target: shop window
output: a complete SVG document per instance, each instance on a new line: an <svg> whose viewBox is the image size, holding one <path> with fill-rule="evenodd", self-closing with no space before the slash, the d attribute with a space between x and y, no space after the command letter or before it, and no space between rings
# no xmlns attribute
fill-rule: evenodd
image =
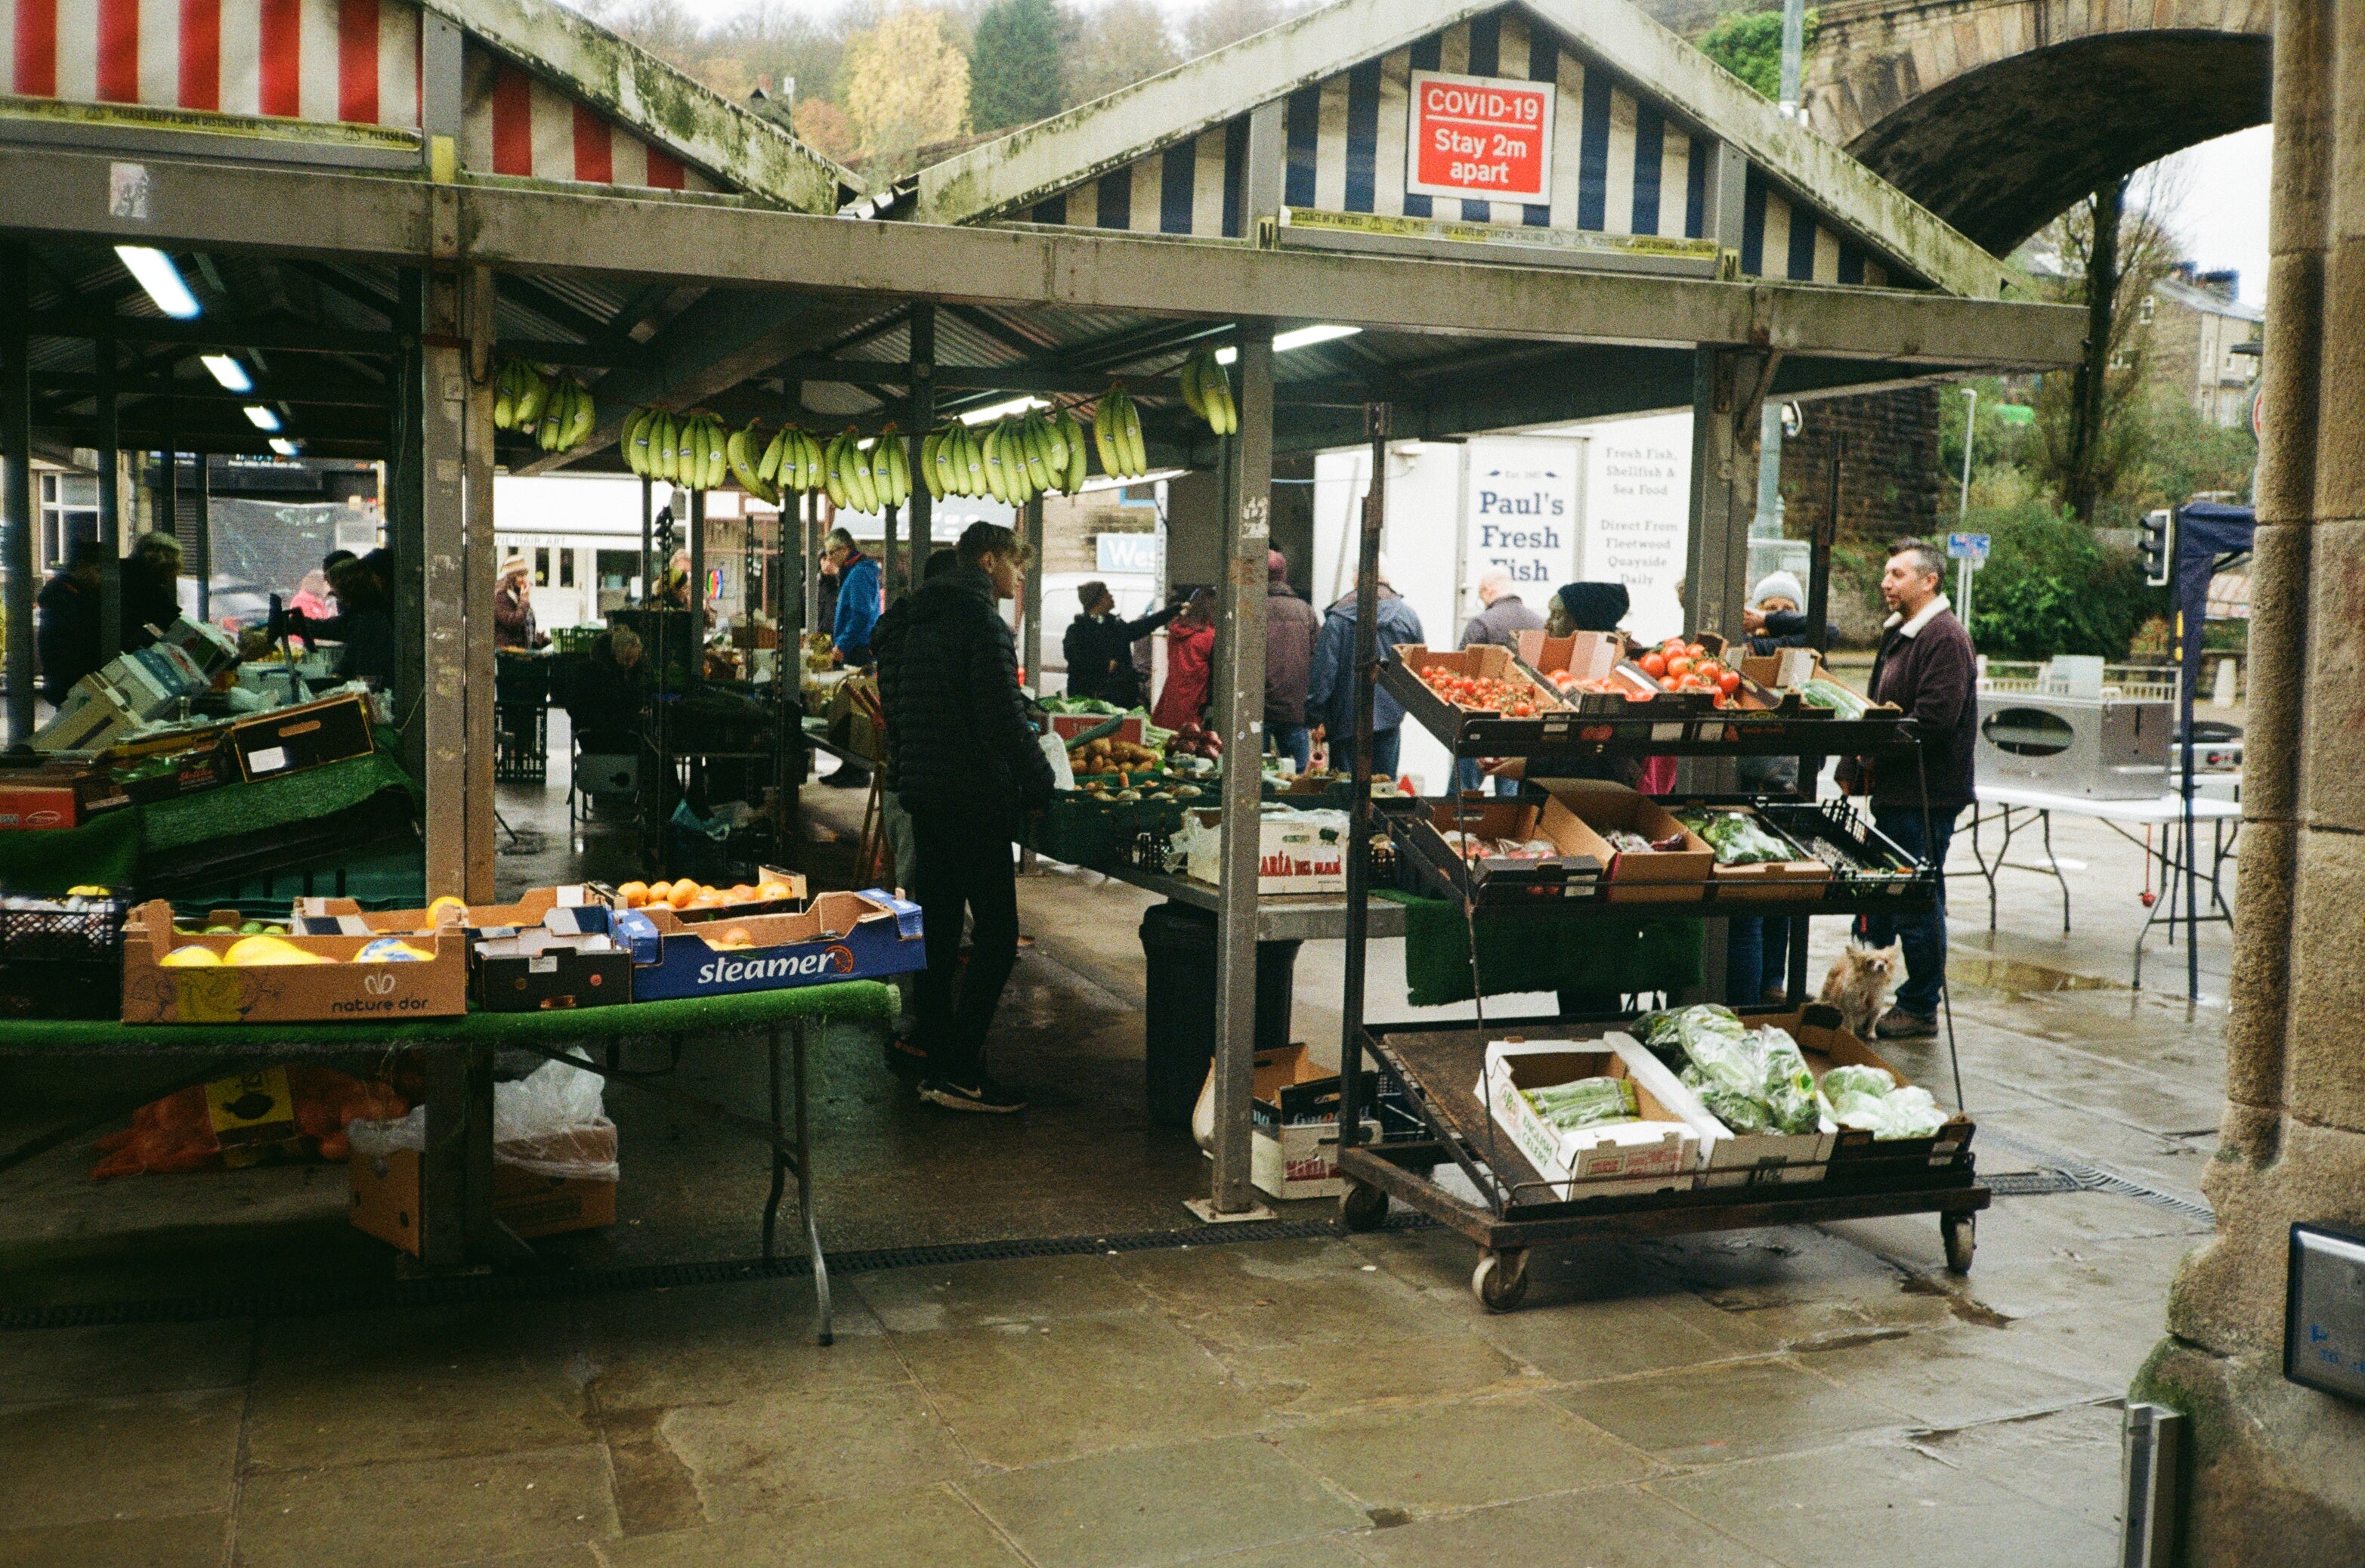
<svg viewBox="0 0 2365 1568"><path fill-rule="evenodd" d="M532 584L537 588L547 588L550 584L550 561L551 552L548 547L536 547L533 556Z"/></svg>
<svg viewBox="0 0 2365 1568"><path fill-rule="evenodd" d="M629 589L641 569L641 558L638 551L600 550L596 553L597 584L600 588L621 590Z"/></svg>
<svg viewBox="0 0 2365 1568"><path fill-rule="evenodd" d="M98 482L97 476L51 473L40 475L41 532L40 537L41 566L47 570L63 563L74 539L95 539L98 534Z"/></svg>
<svg viewBox="0 0 2365 1568"><path fill-rule="evenodd" d="M2153 321L2156 308L2156 297L2146 295L2140 302L2138 309L2138 323L2148 325Z"/></svg>
<svg viewBox="0 0 2365 1568"><path fill-rule="evenodd" d="M575 552L569 549L561 549L558 553L558 587L572 588L576 584Z"/></svg>

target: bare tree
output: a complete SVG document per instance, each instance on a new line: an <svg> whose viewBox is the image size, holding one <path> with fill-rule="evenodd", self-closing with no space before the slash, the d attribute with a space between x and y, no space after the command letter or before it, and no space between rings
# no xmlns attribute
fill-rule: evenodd
<svg viewBox="0 0 2365 1568"><path fill-rule="evenodd" d="M1180 21L1184 57L1196 58L1266 29L1313 8L1313 0L1205 0Z"/></svg>
<svg viewBox="0 0 2365 1568"><path fill-rule="evenodd" d="M2086 306L2090 321L2086 356L2071 376L2046 375L2036 398L2038 419L2033 454L2038 474L2064 507L2090 524L2139 476L2145 438L2141 395L2151 332L2139 304L2171 272L2186 247L2172 225L2189 185L2189 174L2172 162L2152 167L2095 193L2042 230L2031 247L2057 274L2064 301Z"/></svg>
<svg viewBox="0 0 2365 1568"><path fill-rule="evenodd" d="M1104 0L1096 6L1069 13L1071 36L1067 66L1068 102L1072 106L1092 101L1175 66L1182 58L1167 28L1164 14L1152 0Z"/></svg>

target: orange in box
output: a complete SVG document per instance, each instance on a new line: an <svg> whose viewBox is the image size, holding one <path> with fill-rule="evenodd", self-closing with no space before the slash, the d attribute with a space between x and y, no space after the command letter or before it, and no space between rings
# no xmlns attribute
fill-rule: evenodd
<svg viewBox="0 0 2365 1568"><path fill-rule="evenodd" d="M396 1020L459 1015L466 1011L465 937L455 929L408 937L409 945L433 955L426 960L356 963L356 956L376 936L286 936L286 945L328 961L273 965L178 967L163 962L173 950L196 945L220 956L244 938L235 934L176 935L171 904L156 899L135 909L125 929L122 1020L128 1025ZM235 911L216 911L207 924L236 925L243 918Z"/></svg>

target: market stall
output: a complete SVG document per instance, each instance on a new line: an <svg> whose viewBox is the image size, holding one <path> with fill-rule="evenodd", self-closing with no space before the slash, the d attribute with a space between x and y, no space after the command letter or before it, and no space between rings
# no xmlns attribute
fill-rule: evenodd
<svg viewBox="0 0 2365 1568"><path fill-rule="evenodd" d="M1214 728L1234 757L1257 754L1272 455L1355 443L1373 416L1437 439L1548 419L1693 406L1693 624L1721 625L1738 602L1751 485L1741 470L1761 400L2074 358L2077 313L2014 302L2008 271L1620 6L1406 15L1353 0L1171 73L1037 134L965 156L863 210L924 222L838 221L836 174L771 126L667 76L695 112L657 126L615 82L664 68L545 7L400 6L440 50L478 51L637 151L615 168L686 168L682 181L627 190L529 178L558 171L505 166L498 104L465 97L460 71L432 74L416 125L269 129L190 118L169 143L97 115L0 141L0 211L23 332L4 342L13 476L30 441L112 442L101 391L73 380L34 407L35 356L78 355L67 375L103 381L124 369L117 346L263 348L319 359L342 397L355 355L380 375L355 413L311 413L294 377L283 390L312 451L387 456L406 662L399 733L422 788L429 889L488 887L493 856L490 471L627 470L652 417L698 431L705 473L675 503L702 588L700 493L747 487L730 445L802 433L801 540L837 501L891 509L893 537L932 537L931 509L994 486L968 458L990 439L1048 457L1048 423L1078 465L1038 489L1189 469L1216 475L1217 498L1193 536L1226 596ZM1521 79L1571 97L1562 125L1654 126L1687 198L1608 213L1586 174L1611 152L1578 148L1530 202L1468 202L1461 224L1417 216L1410 190L1384 212L1345 170L1371 167L1369 84L1452 63L1481 78ZM1248 1115L1259 904L1256 835L1220 839L1216 1214L1251 1212ZM215 257L238 279L270 264L314 280L318 319L298 328L232 308L185 320L96 305L77 280L119 287L115 244ZM784 644L804 630L803 554L788 550L774 615ZM1260 815L1258 769L1227 768L1214 793L1232 823ZM561 433L519 429L517 365L531 368ZM223 403L207 441L230 442L238 404L192 393L193 365L157 402ZM875 492L880 452L911 487L902 503ZM30 714L29 673L12 646L11 700ZM1351 332L1324 343L1289 342L1293 323ZM663 776L687 749L668 728L656 741ZM1615 140L1625 170L1646 165L1640 141ZM768 744L779 756L802 726L777 725Z"/></svg>

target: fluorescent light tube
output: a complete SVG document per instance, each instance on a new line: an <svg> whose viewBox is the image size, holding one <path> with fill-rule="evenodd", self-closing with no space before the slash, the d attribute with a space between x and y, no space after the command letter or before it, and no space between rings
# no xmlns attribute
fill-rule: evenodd
<svg viewBox="0 0 2365 1568"><path fill-rule="evenodd" d="M1363 330L1360 327L1325 324L1298 329L1276 334L1272 344L1275 353L1285 353L1302 347L1359 334ZM1227 347L1216 351L1216 359L1218 364L1229 365L1237 362L1237 349Z"/></svg>
<svg viewBox="0 0 2365 1568"><path fill-rule="evenodd" d="M241 364L231 355L218 353L200 356L201 362L220 386L235 393L250 392L254 388L252 379Z"/></svg>
<svg viewBox="0 0 2365 1568"><path fill-rule="evenodd" d="M282 429L282 422L278 415L270 408L261 405L250 405L243 408L244 414L257 429L266 431L276 431Z"/></svg>
<svg viewBox="0 0 2365 1568"><path fill-rule="evenodd" d="M158 308L168 317L184 320L200 315L201 307L184 281L169 255L152 247L115 246L117 254Z"/></svg>

